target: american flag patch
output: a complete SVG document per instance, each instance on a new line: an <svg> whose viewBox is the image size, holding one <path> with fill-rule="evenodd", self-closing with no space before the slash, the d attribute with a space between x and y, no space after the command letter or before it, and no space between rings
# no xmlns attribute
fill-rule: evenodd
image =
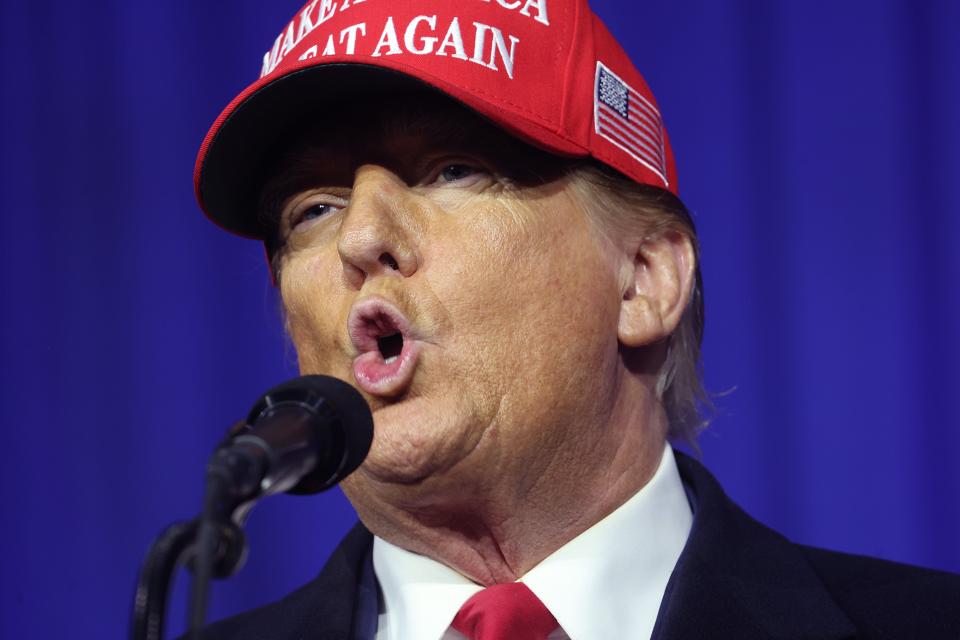
<svg viewBox="0 0 960 640"><path fill-rule="evenodd" d="M595 93L595 127L596 133L621 148L660 177L665 186L669 186L666 176L666 162L662 121L659 111L650 101L632 88L598 60L597 67Z"/></svg>

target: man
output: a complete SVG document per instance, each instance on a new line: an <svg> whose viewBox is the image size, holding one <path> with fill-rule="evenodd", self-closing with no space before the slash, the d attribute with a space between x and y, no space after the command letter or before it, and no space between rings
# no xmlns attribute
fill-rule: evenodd
<svg viewBox="0 0 960 640"><path fill-rule="evenodd" d="M264 240L302 372L331 375L355 384L374 409L375 437L368 460L341 485L362 519L314 582L280 602L210 627L209 638L475 638L900 637L955 638L960 634L960 577L796 546L742 514L698 463L673 452L667 439L693 441L700 423L696 408L702 397L697 370L703 318L696 234L679 198L673 157L656 102L639 73L583 0L471 0L460 3L314 0L301 9L263 58L263 77L233 101L208 134L197 162L197 195L207 215L230 231Z"/></svg>

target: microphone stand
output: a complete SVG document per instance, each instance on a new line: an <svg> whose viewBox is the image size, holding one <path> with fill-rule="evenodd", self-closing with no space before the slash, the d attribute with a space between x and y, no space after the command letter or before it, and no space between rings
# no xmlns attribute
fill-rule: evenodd
<svg viewBox="0 0 960 640"><path fill-rule="evenodd" d="M131 640L162 640L167 602L171 581L177 567L186 562L195 572L196 543L200 526L200 518L190 521L174 523L165 529L152 545L142 566L136 588L130 636ZM245 535L236 522L218 522L216 546L211 574L215 578L224 578L234 574L240 568L246 555L247 547Z"/></svg>
<svg viewBox="0 0 960 640"><path fill-rule="evenodd" d="M240 525L252 505L224 500L222 484L209 473L203 514L194 520L176 523L167 527L153 543L142 566L135 593L130 636L131 640L162 640L166 608L172 577L179 566L185 563L194 574L193 588L191 596L190 637L198 640L205 616L208 585L210 577L219 579L231 576L242 566L247 554L247 541Z"/></svg>

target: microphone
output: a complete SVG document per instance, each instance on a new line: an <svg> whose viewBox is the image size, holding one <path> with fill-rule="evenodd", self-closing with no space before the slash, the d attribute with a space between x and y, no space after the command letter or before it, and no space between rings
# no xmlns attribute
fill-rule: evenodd
<svg viewBox="0 0 960 640"><path fill-rule="evenodd" d="M180 562L186 560L194 576L190 600L189 639L200 640L205 619L210 578L228 578L243 564L247 547L241 524L257 500L281 492L308 494L329 489L354 471L366 457L374 435L371 410L359 392L345 382L327 376L312 375L296 378L267 391L254 405L245 421L217 448L208 463L203 509L197 520L170 525L152 545L138 580L130 635L137 640L160 640L163 636L164 615L171 578Z"/></svg>
<svg viewBox="0 0 960 640"><path fill-rule="evenodd" d="M355 470L367 456L373 437L373 422L370 408L357 390L343 381L328 376L308 375L292 379L269 390L254 404L243 426L217 448L207 466L208 479L218 483L222 489L221 498L237 507L277 493L310 494L330 489Z"/></svg>
<svg viewBox="0 0 960 640"><path fill-rule="evenodd" d="M245 543L238 527L257 500L284 491L297 494L311 494L329 489L355 470L367 456L373 437L372 411L357 390L348 384L332 377L309 375L294 379L270 389L253 406L244 425L219 446L207 464L203 511L198 521L193 568L194 576L191 597L189 638L200 640L206 615L209 581L214 572L222 578L238 569L245 556Z"/></svg>

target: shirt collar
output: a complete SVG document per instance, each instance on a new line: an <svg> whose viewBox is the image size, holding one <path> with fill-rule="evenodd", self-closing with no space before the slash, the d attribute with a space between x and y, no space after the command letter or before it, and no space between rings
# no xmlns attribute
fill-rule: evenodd
<svg viewBox="0 0 960 640"><path fill-rule="evenodd" d="M645 638L651 635L669 577L684 546L692 523L692 515L671 448L667 443L658 468L651 480L625 503L542 561L521 578L551 611L571 640L599 640L621 636L628 629L631 637ZM378 537L374 539L373 557L374 569L382 591L389 639L440 639L465 601L483 588L438 561L401 549Z"/></svg>
<svg viewBox="0 0 960 640"><path fill-rule="evenodd" d="M382 605L384 610L380 617L380 627L377 632L377 639L396 640L439 640L465 601L483 588L444 564L427 557L407 551L388 542L379 537L374 537L373 560L374 569L383 597Z"/></svg>

